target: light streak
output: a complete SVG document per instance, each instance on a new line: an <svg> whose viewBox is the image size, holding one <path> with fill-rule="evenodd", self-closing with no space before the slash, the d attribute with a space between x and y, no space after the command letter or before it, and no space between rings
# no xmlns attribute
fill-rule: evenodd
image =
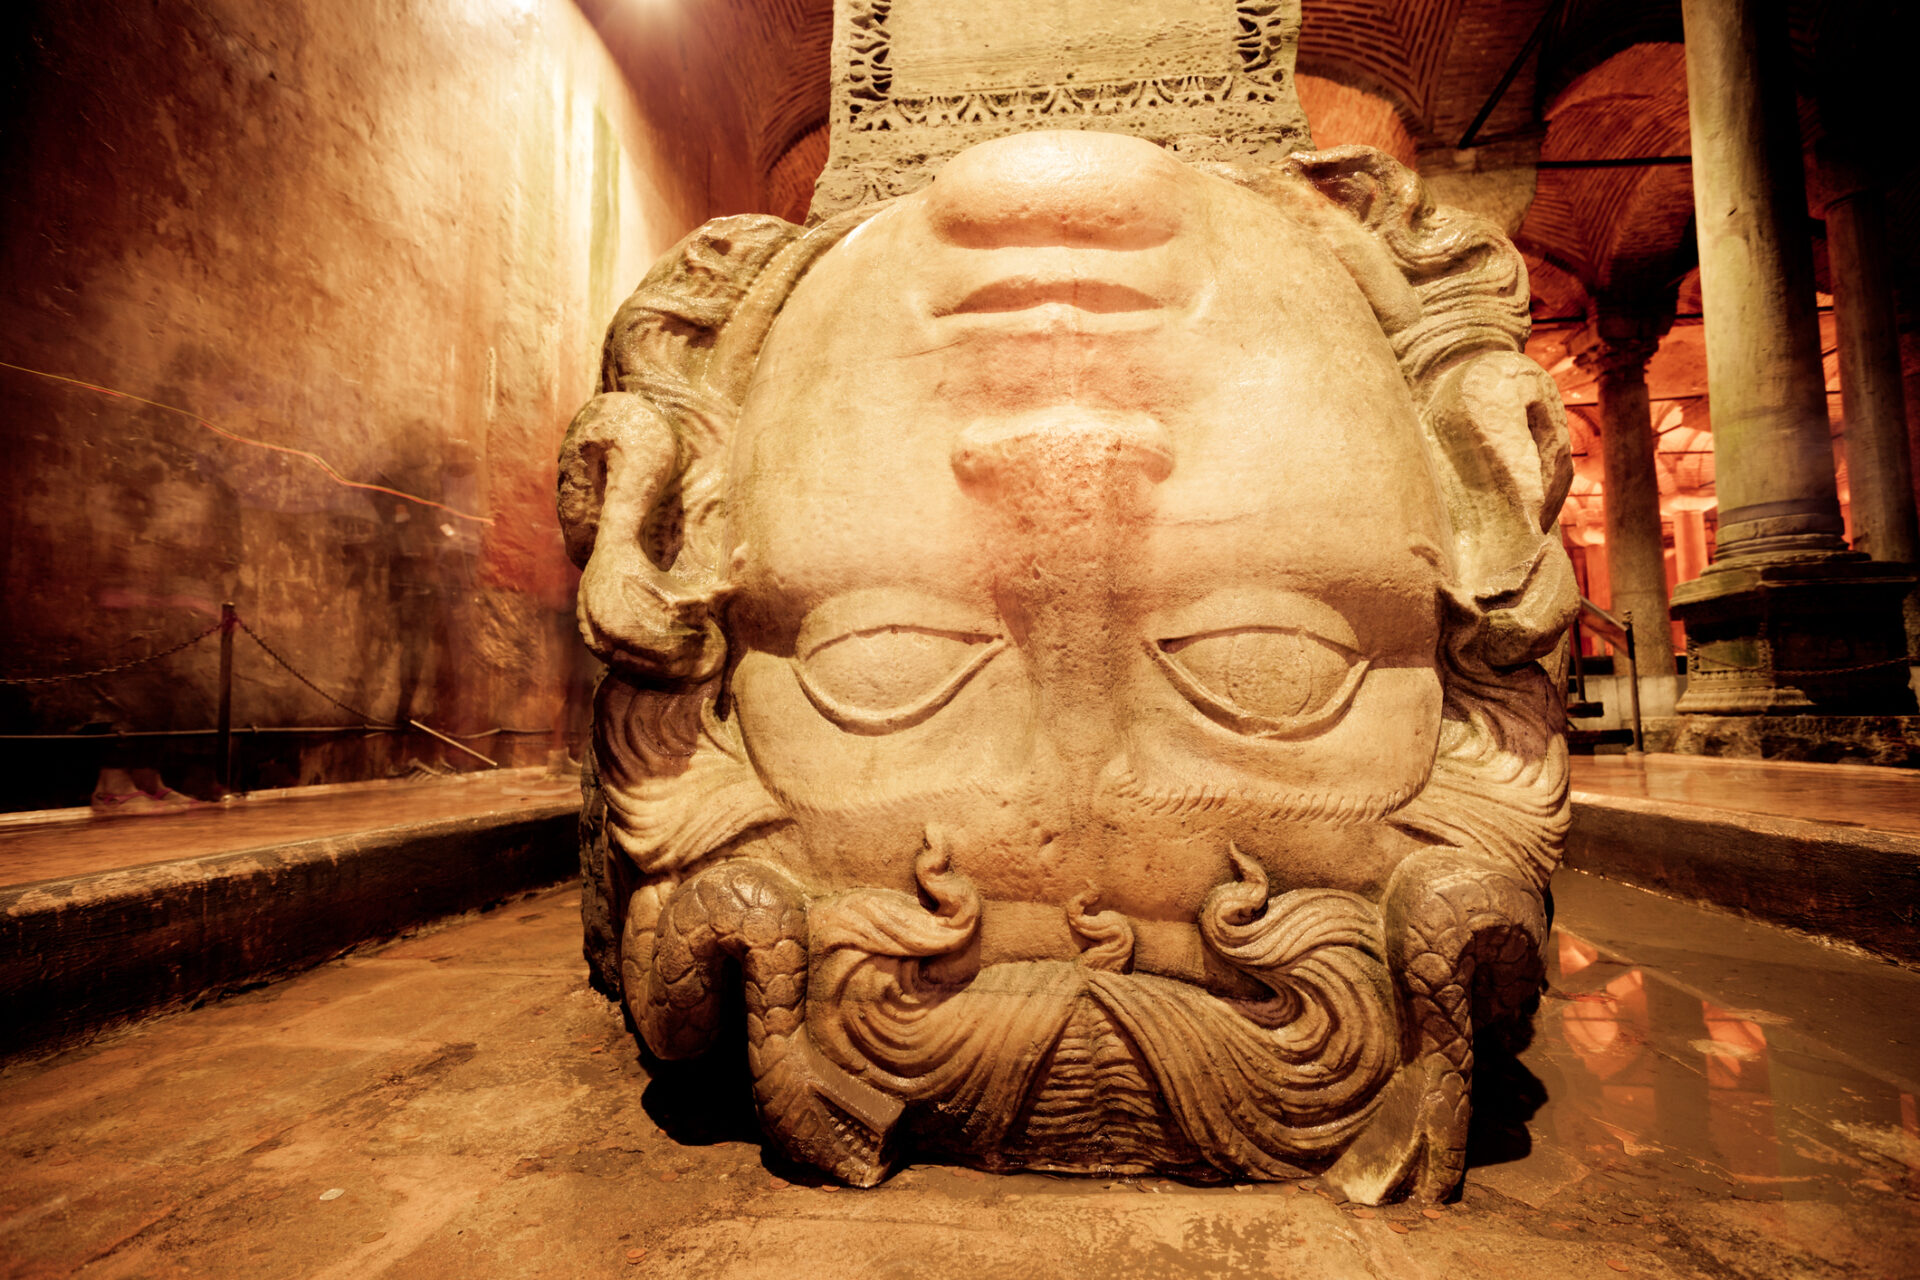
<svg viewBox="0 0 1920 1280"><path fill-rule="evenodd" d="M0 360L0 368L5 368L114 397L126 399L181 416L223 439L303 459L317 466L335 483L348 488L380 493L425 507L442 511L461 519L487 525L495 523L493 517L474 514L412 494L385 486L352 480L344 476L322 457L309 451L242 436L217 426L189 410L155 401L116 389Z"/></svg>

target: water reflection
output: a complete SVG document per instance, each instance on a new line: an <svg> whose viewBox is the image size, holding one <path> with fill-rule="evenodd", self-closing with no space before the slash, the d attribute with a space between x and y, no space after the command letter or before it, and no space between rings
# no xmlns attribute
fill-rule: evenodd
<svg viewBox="0 0 1920 1280"><path fill-rule="evenodd" d="M1742 1196L1766 1198L1834 1198L1855 1184L1875 1189L1894 1181L1920 1192L1920 1171L1907 1156L1920 1150L1920 1110L1913 1095L1853 1067L1839 1054L1768 1011L1723 1007L1654 970L1619 960L1579 935L1560 928L1550 939L1547 956L1549 987L1530 1064L1546 1080L1553 1102L1534 1123L1535 1130L1600 1164L1626 1157L1630 1166L1706 1185L1737 1186Z"/></svg>

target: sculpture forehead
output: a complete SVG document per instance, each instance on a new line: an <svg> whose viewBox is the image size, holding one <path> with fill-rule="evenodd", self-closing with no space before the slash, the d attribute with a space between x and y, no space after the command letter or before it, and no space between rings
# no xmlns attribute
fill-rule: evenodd
<svg viewBox="0 0 1920 1280"><path fill-rule="evenodd" d="M772 556L799 574L850 536L900 552L954 541L968 513L951 468L955 439L984 421L1045 412L1141 415L1167 434L1174 470L1155 498L1160 527L1276 533L1300 561L1378 562L1380 547L1445 542L1436 493L1411 399L1390 346L1365 298L1322 241L1269 200L1183 164L1156 146L1122 135L1041 133L1000 140L961 153L932 185L877 215L823 257L790 297L765 346L736 435L731 540L753 563Z"/></svg>

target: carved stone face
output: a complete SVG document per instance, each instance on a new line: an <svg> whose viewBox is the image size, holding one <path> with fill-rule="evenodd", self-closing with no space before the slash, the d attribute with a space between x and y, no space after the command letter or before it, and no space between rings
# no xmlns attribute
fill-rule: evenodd
<svg viewBox="0 0 1920 1280"><path fill-rule="evenodd" d="M957 865L993 902L1049 904L999 939L986 912L988 956L1072 954L1061 905L1088 888L1138 923L1192 921L1204 895L1228 877L1228 842L1264 862L1274 883L1377 890L1406 846L1382 829L1305 820L1382 816L1421 786L1433 759L1441 705L1437 609L1449 535L1406 381L1371 306L1322 242L1272 203L1122 135L1038 133L977 146L831 250L800 283L768 338L736 435L728 531L740 652L731 682L748 751L765 780L797 816L809 869L832 884L906 884L926 826L950 831ZM1141 930L1141 968L1185 971L1190 931Z"/></svg>
<svg viewBox="0 0 1920 1280"><path fill-rule="evenodd" d="M560 510L581 576L582 633L614 669L598 693L589 783L587 949L656 1054L705 1053L741 984L755 1099L766 1133L791 1157L869 1186L916 1148L995 1167L1279 1178L1315 1170L1353 1199L1447 1196L1462 1176L1474 1031L1525 1013L1537 992L1545 878L1558 861L1567 782L1550 655L1572 611L1572 572L1552 530L1571 470L1552 381L1519 352L1528 298L1518 254L1489 226L1427 202L1417 177L1380 153L1344 148L1214 177L1136 138L1037 132L963 150L924 190L803 229L769 218L721 219L695 232L644 280L609 330L603 391L576 417L562 458Z"/></svg>

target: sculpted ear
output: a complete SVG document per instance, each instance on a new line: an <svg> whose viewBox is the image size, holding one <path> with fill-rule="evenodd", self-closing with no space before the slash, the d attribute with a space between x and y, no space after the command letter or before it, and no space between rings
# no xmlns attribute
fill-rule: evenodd
<svg viewBox="0 0 1920 1280"><path fill-rule="evenodd" d="M592 398L573 419L560 455L558 508L569 554L583 570L576 614L586 646L612 667L653 680L689 684L712 678L725 660L725 638L712 612L722 589L682 580L649 556L645 532L682 477L680 446L672 421L644 395L613 391Z"/></svg>
<svg viewBox="0 0 1920 1280"><path fill-rule="evenodd" d="M1428 399L1422 421L1440 460L1439 472L1454 530L1461 591L1477 622L1468 646L1489 665L1507 668L1540 657L1552 649L1579 606L1577 584L1557 531L1558 515L1573 477L1565 416L1554 382L1538 364L1516 351L1479 353L1439 376Z"/></svg>
<svg viewBox="0 0 1920 1280"><path fill-rule="evenodd" d="M578 608L579 627L589 648L612 667L653 684L687 689L717 675L725 661L725 637L715 611L726 590L721 545L732 427L763 341L786 298L812 262L876 210L870 205L838 216L809 231L764 214L713 219L691 233L657 262L615 315L603 347L601 390L574 418L560 456L558 506L569 555L583 569Z"/></svg>

